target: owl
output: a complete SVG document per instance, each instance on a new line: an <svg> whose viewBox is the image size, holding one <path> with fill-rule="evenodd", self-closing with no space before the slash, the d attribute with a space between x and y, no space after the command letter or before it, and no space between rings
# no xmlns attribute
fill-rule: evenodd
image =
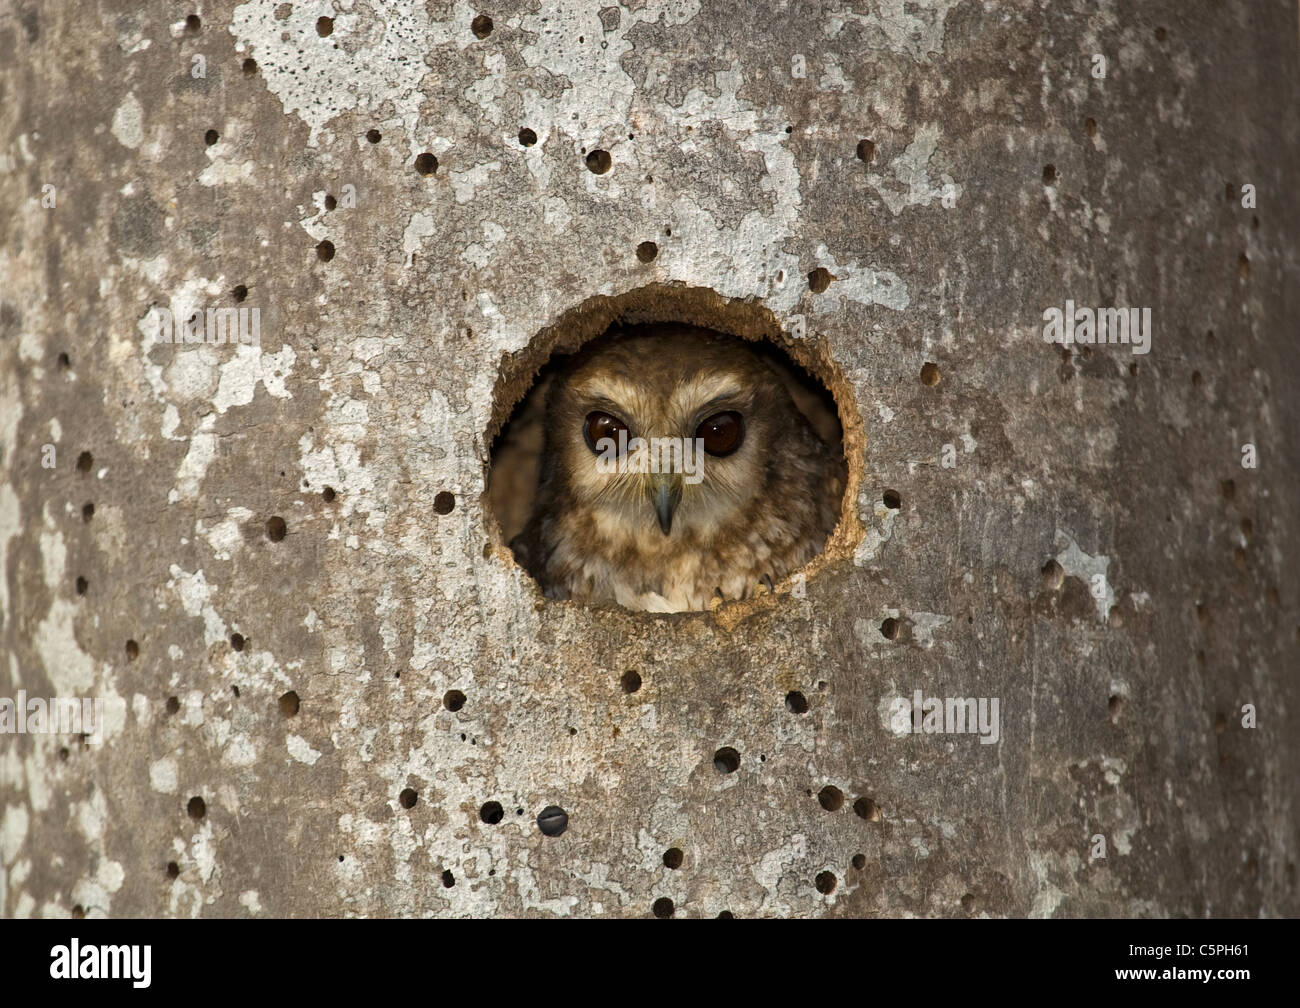
<svg viewBox="0 0 1300 1008"><path fill-rule="evenodd" d="M664 324L617 329L575 355L554 375L545 403L542 460L534 510L526 526L510 543L516 557L549 597L660 613L707 609L714 601L742 599L788 575L820 552L835 526L846 479L842 453L821 439L796 405L782 375L744 340L696 327Z"/></svg>

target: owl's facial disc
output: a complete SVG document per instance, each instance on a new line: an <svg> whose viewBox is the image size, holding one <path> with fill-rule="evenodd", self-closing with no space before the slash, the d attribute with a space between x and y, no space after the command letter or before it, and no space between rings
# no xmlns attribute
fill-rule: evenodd
<svg viewBox="0 0 1300 1008"><path fill-rule="evenodd" d="M631 417L608 397L590 398L570 415L581 431L573 446L582 445L591 462L577 464L577 470L591 473L582 482L594 501L624 512L635 528L651 518L666 539L680 523L683 501L689 498L689 531L706 533L720 522L731 520L746 504L744 491L738 492L758 463L749 436L764 429L761 421L752 432L746 418L751 404L736 393L709 397L703 401L635 403Z"/></svg>
<svg viewBox="0 0 1300 1008"><path fill-rule="evenodd" d="M636 540L638 549L676 549L687 543L704 549L727 530L744 529L764 488L773 437L782 433L773 420L783 415L783 391L773 371L737 341L676 335L635 337L603 345L579 360L554 389L556 430L567 481L567 504L593 516L609 536Z"/></svg>

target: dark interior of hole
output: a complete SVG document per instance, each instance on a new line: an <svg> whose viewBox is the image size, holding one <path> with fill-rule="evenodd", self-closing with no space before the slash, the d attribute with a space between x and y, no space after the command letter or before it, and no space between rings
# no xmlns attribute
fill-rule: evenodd
<svg viewBox="0 0 1300 1008"><path fill-rule="evenodd" d="M576 356L607 343L644 332L643 326L623 326L616 324L572 353L553 353L493 441L488 482L488 501L506 544L523 529L531 514L541 472L546 398L554 375ZM765 339L747 341L747 346L777 372L794 402L819 438L838 452L843 452L843 434L835 399L823 383L774 342Z"/></svg>

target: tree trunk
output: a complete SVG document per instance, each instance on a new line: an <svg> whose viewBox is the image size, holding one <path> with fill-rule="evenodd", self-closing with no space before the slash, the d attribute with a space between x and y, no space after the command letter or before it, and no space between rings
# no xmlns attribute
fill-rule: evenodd
<svg viewBox="0 0 1300 1008"><path fill-rule="evenodd" d="M178 6L2 0L0 11L0 698L13 733L0 736L0 913L12 916L442 915L446 916L1297 915L1300 681L1298 236L1296 3L871 2L754 4L706 0L373 4L206 0L187 21ZM545 600L508 551L486 493L491 443L545 358L621 315L732 326L779 342L837 395L851 474L843 521L822 558L772 596L670 618ZM41 731L31 699L100 699L102 719L59 734Z"/></svg>

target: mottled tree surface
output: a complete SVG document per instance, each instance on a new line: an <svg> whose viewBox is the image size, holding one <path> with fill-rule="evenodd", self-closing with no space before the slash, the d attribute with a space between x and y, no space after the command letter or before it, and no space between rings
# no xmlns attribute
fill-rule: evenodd
<svg viewBox="0 0 1300 1008"><path fill-rule="evenodd" d="M1297 913L1300 664L1298 323L1300 34L1293 0L1004 3L505 0L488 8L435 0L164 3L0 1L0 698L102 698L102 741L34 732L0 735L0 912L9 915L1278 915ZM769 597L672 618L546 602L512 559L484 497L490 446L537 367L617 319L690 321L779 342L837 395L851 473L842 521L824 556ZM1049 343L1050 309L1150 308L1150 345ZM999 701L997 735L911 731L917 696ZM159 318L244 308L246 342L160 342Z"/></svg>

